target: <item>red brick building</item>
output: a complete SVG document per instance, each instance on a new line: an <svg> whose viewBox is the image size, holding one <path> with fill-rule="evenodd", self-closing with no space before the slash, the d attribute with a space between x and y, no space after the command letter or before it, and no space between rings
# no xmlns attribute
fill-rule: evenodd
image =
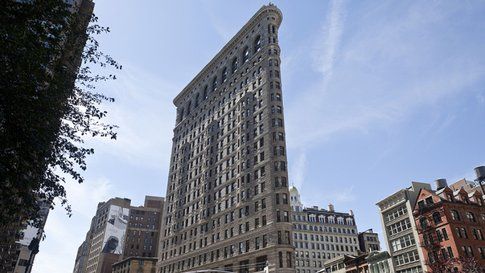
<svg viewBox="0 0 485 273"><path fill-rule="evenodd" d="M462 272L471 267L478 268L478 272L485 272L485 207L482 193L478 191L467 192L462 188L454 190L447 186L445 180L440 180L436 191L424 189L420 190L414 210L414 214L419 235L420 245L423 251L428 272L441 272L458 271Z"/></svg>

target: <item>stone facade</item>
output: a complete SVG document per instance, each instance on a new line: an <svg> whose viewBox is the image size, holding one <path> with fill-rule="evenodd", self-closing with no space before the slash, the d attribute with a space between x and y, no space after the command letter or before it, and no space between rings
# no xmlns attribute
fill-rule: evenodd
<svg viewBox="0 0 485 273"><path fill-rule="evenodd" d="M359 247L357 229L352 211L349 213L335 212L334 208L331 204L328 210L317 208L319 207L304 208L301 202L298 190L294 186L290 190L290 198L292 211L293 233L293 243L295 247L296 273L313 273L323 268L325 261L341 256L348 255L357 255Z"/></svg>
<svg viewBox="0 0 485 273"><path fill-rule="evenodd" d="M417 232L414 218L412 213L417 196L421 189L431 189L430 185L426 183L412 182L412 186L408 188L399 191L379 202L377 204L380 209L381 219L383 227L383 232L389 253L391 255L394 269L396 273L419 273L424 271L423 254L418 245L419 239Z"/></svg>
<svg viewBox="0 0 485 273"><path fill-rule="evenodd" d="M281 10L271 4L262 7L182 91L174 100L177 111L173 142L159 255L158 272L181 272L203 269L225 269L237 272L261 272L267 265L270 272L294 272L293 247L291 243L291 228L283 111L280 71L280 49L278 43L278 29L282 20Z"/></svg>

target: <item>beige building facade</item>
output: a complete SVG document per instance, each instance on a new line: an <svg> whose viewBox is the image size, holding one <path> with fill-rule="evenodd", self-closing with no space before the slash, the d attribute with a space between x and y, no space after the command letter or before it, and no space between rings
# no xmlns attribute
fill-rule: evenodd
<svg viewBox="0 0 485 273"><path fill-rule="evenodd" d="M174 133L164 218L162 224L158 269L161 273L184 272L205 269L224 269L236 272L262 272L266 267L269 272L294 272L294 249L291 242L291 231L285 135L280 67L280 49L278 43L278 29L282 20L281 10L271 4L262 7L182 91L173 101L178 111Z"/></svg>
<svg viewBox="0 0 485 273"><path fill-rule="evenodd" d="M389 253L392 259L392 265L396 273L419 273L424 272L424 259L422 251L419 245L419 239L413 214L412 214L417 197L421 189L432 189L428 183L412 182L411 186L401 190L376 203L380 210L381 220L383 227L383 232Z"/></svg>
<svg viewBox="0 0 485 273"><path fill-rule="evenodd" d="M304 208L300 199L300 195L296 187L291 187L290 192L290 197L292 212L293 234L293 244L295 247L295 264L297 273L314 273L324 268L324 263L337 257L342 257L346 255L357 255L359 250L358 233L353 213L336 212L333 205L329 205L329 209L324 209L316 207Z"/></svg>

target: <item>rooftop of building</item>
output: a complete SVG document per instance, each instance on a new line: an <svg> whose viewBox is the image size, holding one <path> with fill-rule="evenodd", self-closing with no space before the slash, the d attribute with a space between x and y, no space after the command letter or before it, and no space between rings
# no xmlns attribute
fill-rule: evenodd
<svg viewBox="0 0 485 273"><path fill-rule="evenodd" d="M380 206L394 199L398 196L405 194L409 191L417 192L422 188L429 188L431 187L429 183L422 182L412 181L410 186L406 188L401 189L390 195L380 201L375 204L379 206Z"/></svg>
<svg viewBox="0 0 485 273"><path fill-rule="evenodd" d="M374 229L369 229L361 232L359 232L359 236L361 234L368 234L377 235L377 233L372 230Z"/></svg>
<svg viewBox="0 0 485 273"><path fill-rule="evenodd" d="M274 11L279 14L279 18L276 18L278 26L280 25L283 17L281 11L274 4L270 3L270 4L262 6L248 21L233 37L230 41L226 43L224 47L213 57L209 63L202 68L202 69L173 100L174 105L178 107L180 101L187 93L191 92L194 86L193 85L203 78L207 72L214 68L212 67L220 62L222 57L236 46L237 43L243 34L251 28L253 23L263 14L268 11Z"/></svg>
<svg viewBox="0 0 485 273"><path fill-rule="evenodd" d="M142 261L150 261L157 262L158 260L158 258L156 257L147 257L135 256L131 256L133 257L128 257L120 261L113 264L113 267L119 265L126 263L126 262L135 260Z"/></svg>
<svg viewBox="0 0 485 273"><path fill-rule="evenodd" d="M310 206L312 207L301 206L301 210L296 212L310 213L319 214L328 214L344 216L348 217L349 216L353 216L353 212L351 209L350 212L339 212L335 211L334 204L330 203L329 202L328 209L321 208L318 206ZM298 203L300 198L299 190L293 185L292 185L289 190L290 190L290 195L293 196L297 196L298 198ZM301 205L301 202L297 204ZM292 206L294 205L292 202Z"/></svg>
<svg viewBox="0 0 485 273"><path fill-rule="evenodd" d="M446 186L442 185L444 186L436 190L422 189L420 190L417 202L414 208L414 213L419 214L428 210L447 203L459 203L467 205L483 206L485 202L483 201L484 195L477 189L467 192L463 187L458 189L454 190L446 184ZM428 197L432 197L430 198L428 202Z"/></svg>

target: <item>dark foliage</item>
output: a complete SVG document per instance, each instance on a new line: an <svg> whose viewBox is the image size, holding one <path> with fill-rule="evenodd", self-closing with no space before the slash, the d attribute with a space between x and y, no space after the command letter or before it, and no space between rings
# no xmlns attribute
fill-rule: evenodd
<svg viewBox="0 0 485 273"><path fill-rule="evenodd" d="M64 206L70 216L71 208L68 202L65 189L66 177L71 177L80 184L84 181L80 172L86 169L86 157L94 152L92 148L85 147L82 140L89 136L116 138L116 126L102 122L107 113L99 108L101 103L115 100L97 92L95 88L95 82L115 79L115 75L98 75L92 72L93 66L121 68L119 64L108 55L102 53L94 36L110 30L97 25L97 19L92 13L93 3L85 0L77 7L71 6L63 0L39 0L37 1L2 1L0 8L0 226L8 226L19 221L31 221L34 225L38 224L38 199L46 200L53 207L55 199Z"/></svg>

